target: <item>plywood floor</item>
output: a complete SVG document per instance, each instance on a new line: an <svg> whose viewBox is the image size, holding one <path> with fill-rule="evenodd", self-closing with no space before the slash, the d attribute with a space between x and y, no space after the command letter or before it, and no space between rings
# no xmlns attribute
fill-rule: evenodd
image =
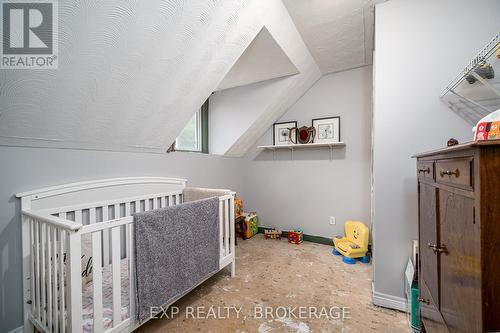
<svg viewBox="0 0 500 333"><path fill-rule="evenodd" d="M371 264L346 265L337 257L331 254L332 247L306 242L301 245L288 244L286 240L264 240L262 235L257 235L251 239L239 242L236 248L237 262L237 276L231 279L227 270L220 272L173 305L180 310L178 314L162 313L163 319L153 319L139 328L138 332L257 332L261 333L280 332L409 332L406 314L400 312L377 307L371 303L371 284L372 268ZM272 310L272 314L268 313L267 318L259 318L261 309L265 313L265 306ZM311 308L317 308L318 312L310 318L308 314ZM284 316L284 309L279 307L289 308L292 312ZM299 306L306 309L306 315L299 313ZM199 319L193 319L200 308ZM338 318L343 308L344 318ZM241 309L238 316L233 308ZM328 311L328 315L324 312L323 308Z"/></svg>

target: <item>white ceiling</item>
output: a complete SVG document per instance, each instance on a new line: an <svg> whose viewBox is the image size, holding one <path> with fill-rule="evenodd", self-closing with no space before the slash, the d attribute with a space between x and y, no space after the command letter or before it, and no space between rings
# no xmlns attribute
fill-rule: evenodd
<svg viewBox="0 0 500 333"><path fill-rule="evenodd" d="M336 72L371 64L372 60L374 17L374 5L385 0L282 0L309 50L323 73Z"/></svg>
<svg viewBox="0 0 500 333"><path fill-rule="evenodd" d="M217 90L221 90L245 85L271 79L295 74L299 73L296 67L291 61L270 33L265 26L256 36L218 86Z"/></svg>

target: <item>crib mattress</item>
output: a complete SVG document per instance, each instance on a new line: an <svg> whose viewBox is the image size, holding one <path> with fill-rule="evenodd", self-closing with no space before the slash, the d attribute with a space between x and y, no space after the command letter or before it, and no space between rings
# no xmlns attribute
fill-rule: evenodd
<svg viewBox="0 0 500 333"><path fill-rule="evenodd" d="M113 325L112 276L112 265L103 268L102 273L103 284L102 288L103 292L103 329L106 330L114 326ZM93 282L91 281L84 286L83 291L83 325L82 323L83 332L88 333L93 332ZM122 321L129 318L129 305L130 301L129 294L129 280L128 259L124 259L120 262L121 280L121 315Z"/></svg>

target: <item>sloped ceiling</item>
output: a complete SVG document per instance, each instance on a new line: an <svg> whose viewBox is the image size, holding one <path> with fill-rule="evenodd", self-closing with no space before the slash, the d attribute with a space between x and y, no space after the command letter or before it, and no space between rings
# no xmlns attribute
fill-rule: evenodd
<svg viewBox="0 0 500 333"><path fill-rule="evenodd" d="M281 1L267 1L258 1L266 28L272 37L297 69L299 73L287 76L236 87L219 91L212 95L210 102L210 149L212 153L238 157L243 155L250 149L255 149L254 144L268 129L279 118L321 77L321 72L297 30L288 12Z"/></svg>
<svg viewBox="0 0 500 333"><path fill-rule="evenodd" d="M296 26L323 74L345 70L371 64L372 58L374 22L374 5L386 0L283 0Z"/></svg>
<svg viewBox="0 0 500 333"><path fill-rule="evenodd" d="M272 36L265 26L257 35L224 78L219 85L217 90L232 88L271 79L290 75L297 74L298 70Z"/></svg>
<svg viewBox="0 0 500 333"><path fill-rule="evenodd" d="M300 73L292 76L286 87L259 106L259 116L239 138L236 153L241 154L249 148L267 128L322 75L305 46L281 0L236 0L232 1L180 0L121 1L111 0L98 2L70 0L59 2L59 68L55 70L0 70L0 145L10 145L67 148L162 152L173 142L187 122L206 99L218 86L255 37L265 26Z"/></svg>

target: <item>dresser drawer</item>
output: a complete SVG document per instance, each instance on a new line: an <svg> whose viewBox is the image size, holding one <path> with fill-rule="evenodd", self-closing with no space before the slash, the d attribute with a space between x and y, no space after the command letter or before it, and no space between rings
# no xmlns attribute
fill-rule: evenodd
<svg viewBox="0 0 500 333"><path fill-rule="evenodd" d="M434 161L418 161L417 166L417 173L418 179L423 179L427 180L434 181Z"/></svg>
<svg viewBox="0 0 500 333"><path fill-rule="evenodd" d="M463 158L458 158L438 160L436 163L436 181L439 183L446 184L451 186L469 190L473 190L473 178L472 174L473 168L473 157L467 157Z"/></svg>

